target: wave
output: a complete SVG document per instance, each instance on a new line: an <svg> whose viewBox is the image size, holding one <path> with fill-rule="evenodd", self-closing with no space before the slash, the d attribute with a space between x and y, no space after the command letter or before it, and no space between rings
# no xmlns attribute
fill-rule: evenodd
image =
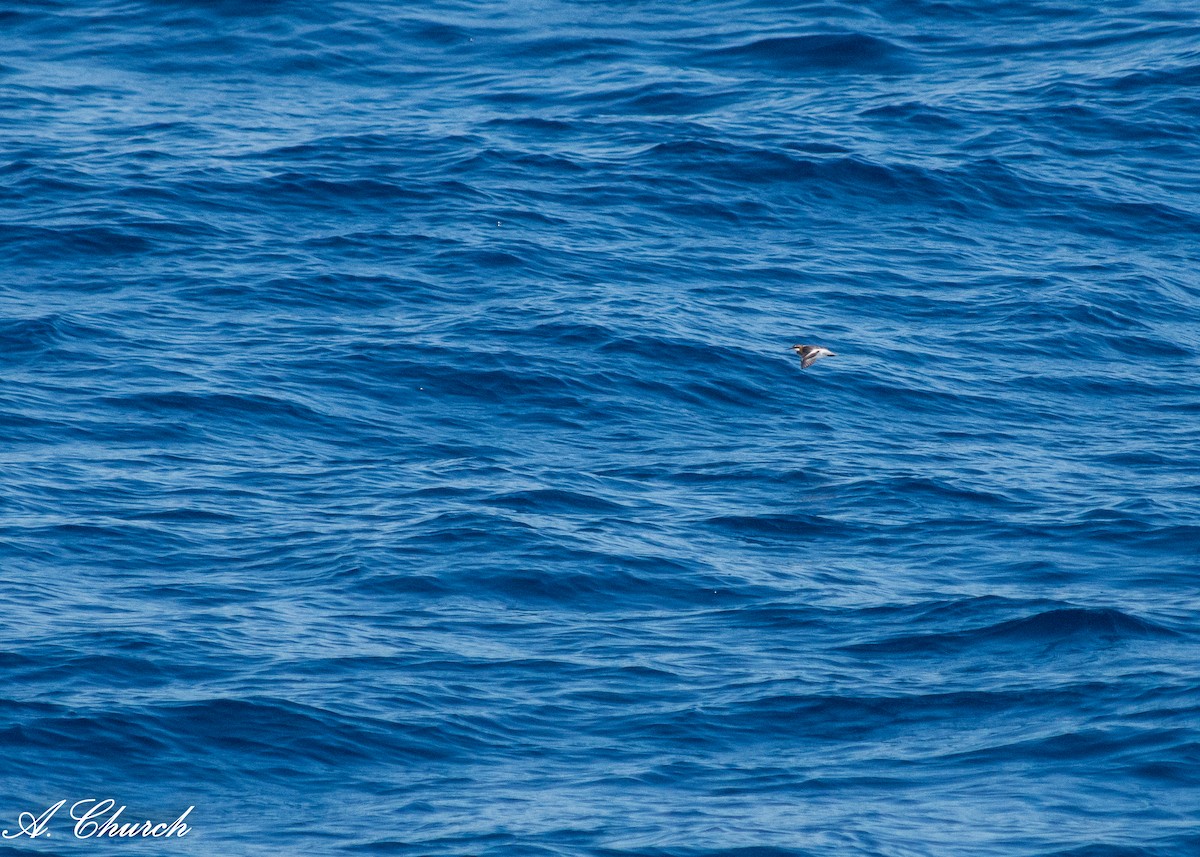
<svg viewBox="0 0 1200 857"><path fill-rule="evenodd" d="M1057 607L1020 618L1008 619L989 625L960 631L905 634L881 640L854 644L848 647L848 651L905 654L962 652L999 645L1043 648L1067 645L1084 647L1105 646L1144 639L1169 639L1178 636L1176 632L1162 625L1110 608Z"/></svg>

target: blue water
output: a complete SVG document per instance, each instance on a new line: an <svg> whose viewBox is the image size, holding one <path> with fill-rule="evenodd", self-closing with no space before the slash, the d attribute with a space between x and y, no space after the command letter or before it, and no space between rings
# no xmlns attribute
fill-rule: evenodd
<svg viewBox="0 0 1200 857"><path fill-rule="evenodd" d="M42 836L0 840L0 854L395 855L1172 857L1200 852L1200 6L1156 0L599 3L148 2L25 0L0 7L0 828L66 800ZM127 807L120 822L170 822L192 806L185 837L109 844L74 837L71 804L107 798ZM791 344L819 343L838 353L802 371Z"/></svg>

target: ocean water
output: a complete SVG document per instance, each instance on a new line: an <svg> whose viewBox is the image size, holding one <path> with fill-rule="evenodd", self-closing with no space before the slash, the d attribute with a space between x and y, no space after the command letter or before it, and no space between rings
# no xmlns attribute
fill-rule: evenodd
<svg viewBox="0 0 1200 857"><path fill-rule="evenodd" d="M1187 857L1200 848L1200 6L1165 0L956 0L434 3L30 0L0 5L0 747L0 854L401 855L648 857L992 857ZM186 821L185 836L100 843L72 820L108 798L119 823ZM838 353L802 371L791 344L818 343Z"/></svg>

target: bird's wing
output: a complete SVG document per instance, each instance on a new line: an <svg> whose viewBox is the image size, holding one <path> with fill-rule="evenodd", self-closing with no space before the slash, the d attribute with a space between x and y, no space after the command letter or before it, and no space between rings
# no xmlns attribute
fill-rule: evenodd
<svg viewBox="0 0 1200 857"><path fill-rule="evenodd" d="M806 354L802 357L802 363L801 365L802 369L806 369L817 359L817 355L810 352Z"/></svg>

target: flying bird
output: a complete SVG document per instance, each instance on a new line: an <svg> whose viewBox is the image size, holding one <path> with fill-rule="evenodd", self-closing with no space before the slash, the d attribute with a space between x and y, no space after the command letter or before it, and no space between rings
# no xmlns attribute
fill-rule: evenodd
<svg viewBox="0 0 1200 857"><path fill-rule="evenodd" d="M817 360L824 357L833 356L837 356L834 352L826 348L819 346L801 344L790 346L802 360L801 368L806 369Z"/></svg>

